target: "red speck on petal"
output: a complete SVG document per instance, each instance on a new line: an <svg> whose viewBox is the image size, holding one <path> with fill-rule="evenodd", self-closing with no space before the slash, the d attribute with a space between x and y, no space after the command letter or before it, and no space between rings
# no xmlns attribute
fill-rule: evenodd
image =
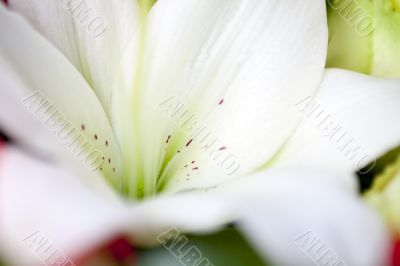
<svg viewBox="0 0 400 266"><path fill-rule="evenodd" d="M392 262L392 266L400 266L400 239L396 241L395 240L393 251Z"/></svg>
<svg viewBox="0 0 400 266"><path fill-rule="evenodd" d="M190 162L193 164L196 162L194 161Z"/></svg>
<svg viewBox="0 0 400 266"><path fill-rule="evenodd" d="M8 0L2 0L5 5L7 6L8 4Z"/></svg>
<svg viewBox="0 0 400 266"><path fill-rule="evenodd" d="M224 99L221 99L219 103L220 106L224 101Z"/></svg>
<svg viewBox="0 0 400 266"><path fill-rule="evenodd" d="M224 146L219 149L220 150L225 150L227 148Z"/></svg>
<svg viewBox="0 0 400 266"><path fill-rule="evenodd" d="M195 167L191 170L198 170L198 167Z"/></svg>

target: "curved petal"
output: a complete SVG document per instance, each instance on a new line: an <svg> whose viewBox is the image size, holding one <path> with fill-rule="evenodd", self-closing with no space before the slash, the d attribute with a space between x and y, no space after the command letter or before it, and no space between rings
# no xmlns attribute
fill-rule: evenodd
<svg viewBox="0 0 400 266"><path fill-rule="evenodd" d="M389 248L389 236L379 216L371 209L356 195L349 194L342 189L337 177L323 172L313 171L291 171L267 171L232 183L224 188L236 205L240 216L238 225L266 259L271 260L277 265L311 265L315 263L319 265L386 265Z"/></svg>
<svg viewBox="0 0 400 266"><path fill-rule="evenodd" d="M11 13L0 6L0 30L2 37L0 41L0 74L2 81L0 87L2 94L0 101L0 126L18 141L38 151L47 151L52 153L43 153L49 159L60 163L60 156L63 159L76 157L92 170L101 170L106 177L118 187L118 176L121 170L121 161L118 143L115 138L108 119L101 105L96 96L82 77L66 59L40 35L32 30L26 22L17 15Z"/></svg>
<svg viewBox="0 0 400 266"><path fill-rule="evenodd" d="M157 236L173 228L179 228L182 232L193 231L206 231L215 229L233 220L229 207L225 202L208 195L177 195L173 197L165 197L149 200L141 204L123 204L99 178L96 174L88 171L84 179L76 175L70 174L63 169L46 164L23 154L17 149L7 146L0 154L0 254L12 265L34 265L34 261L47 259L52 260L59 256L63 258L63 254L70 259L76 258L116 235L125 234L131 237L137 245L160 244L157 240ZM59 250L54 257L50 256L55 250ZM194 205L197 211L193 212ZM53 246L47 250L48 245Z"/></svg>
<svg viewBox="0 0 400 266"><path fill-rule="evenodd" d="M321 77L326 54L327 32L324 1L275 1L221 0L191 1L165 0L156 2L149 14L145 40L141 79L134 88L138 97L136 110L139 140L137 144L140 156L141 174L146 177L142 182L149 182L147 194L154 192L155 177L159 177L157 190L171 189L175 190L219 182L231 176L250 172L272 157L298 124L300 118L292 106L302 94L314 94ZM218 151L226 156L236 157L238 162L230 168L226 165L220 166L222 161L213 159ZM192 161L197 161L197 166L185 168Z"/></svg>
<svg viewBox="0 0 400 266"><path fill-rule="evenodd" d="M66 257L70 259L119 232L122 227L125 215L123 206L108 187L99 180L99 176L88 171L85 179L71 175L59 168L51 166L22 154L14 148L6 146L1 154L0 169L0 249L2 256L7 259L8 263L14 265L36 265L32 263L39 260L43 262L48 259L47 263L58 258L61 260Z"/></svg>
<svg viewBox="0 0 400 266"><path fill-rule="evenodd" d="M64 0L60 1L46 0L12 0L8 2L11 9L23 15L30 23L36 29L64 54L81 73L97 95L109 116L110 114L113 92L114 86L115 78L125 74L132 75L134 67L135 59L131 57L127 58L127 55L133 56L124 49L131 49L130 42L135 42L140 22L140 12L137 1L125 0ZM124 51L124 59L122 56Z"/></svg>
<svg viewBox="0 0 400 266"><path fill-rule="evenodd" d="M292 241L307 230L311 230L344 260L348 265L379 265L386 247L385 232L380 223L372 213L353 196L344 193L338 185L336 177L322 179L320 173L280 172L267 172L243 178L209 193L199 194L188 193L171 197L157 198L129 208L124 207L104 185L93 176L84 180L62 172L57 169L22 155L12 148L7 148L1 162L0 175L0 249L9 261L19 265L31 265L31 259L37 256L42 259L46 254L38 246L42 238L46 239L56 248L72 258L117 233L124 232L130 235L134 242L141 245L158 243L160 234L192 231L201 232L213 230L232 221L239 221L239 224L259 248L261 252L281 263L297 261L297 265L310 264L308 257L299 251Z"/></svg>
<svg viewBox="0 0 400 266"><path fill-rule="evenodd" d="M356 180L348 178L349 174L356 171L370 162L374 165L374 160L392 148L400 145L400 125L397 120L400 112L400 79L380 79L344 70L328 69L326 73L319 92L315 100L305 94L303 100L297 103L298 112L304 112L304 120L291 139L272 165L276 167L288 167L292 166L303 167L314 167L328 169L346 178L342 181L353 188ZM362 171L367 172L371 167Z"/></svg>
<svg viewBox="0 0 400 266"><path fill-rule="evenodd" d="M133 207L130 212L130 217L133 222L126 224L126 232L130 233L133 242L140 246L148 246L161 244L159 237L167 232L184 233L190 232L195 233L205 233L217 230L236 219L237 215L234 206L228 201L216 194L206 194L193 192L195 193L186 193L162 197L158 197L154 199L146 201L137 206Z"/></svg>
<svg viewBox="0 0 400 266"><path fill-rule="evenodd" d="M196 232L203 233L233 221L235 221L249 239L267 260L272 260L277 265L312 265L313 261L337 263L343 261L347 265L384 265L389 256L389 235L379 216L356 195L344 192L337 176L307 169L307 171L267 171L251 176L243 177L202 194L187 193L148 201L134 210L135 222L130 227L134 234L134 241L140 244L148 244L157 243L158 236L182 232Z"/></svg>

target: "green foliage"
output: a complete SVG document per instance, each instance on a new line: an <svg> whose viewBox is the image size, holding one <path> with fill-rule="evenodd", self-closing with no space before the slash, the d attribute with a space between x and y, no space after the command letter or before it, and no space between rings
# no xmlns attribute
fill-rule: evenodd
<svg viewBox="0 0 400 266"><path fill-rule="evenodd" d="M400 8L397 0L327 0L328 23L329 29L329 43L327 61L327 67L343 68L367 74L383 77L400 77L400 51L399 47L400 37Z"/></svg>
<svg viewBox="0 0 400 266"><path fill-rule="evenodd" d="M200 236L191 235L187 236L189 240L188 245L191 246L193 245L199 249L204 257L208 259L214 266L245 266L249 265L254 266L265 266L267 265L259 256L249 244L235 228L227 228L215 234ZM138 251L139 266L183 266L182 262L168 251L163 245L154 249Z"/></svg>

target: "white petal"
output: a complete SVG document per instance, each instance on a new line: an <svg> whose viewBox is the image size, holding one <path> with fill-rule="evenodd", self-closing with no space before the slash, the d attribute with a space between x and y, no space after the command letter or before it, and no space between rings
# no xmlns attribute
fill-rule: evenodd
<svg viewBox="0 0 400 266"><path fill-rule="evenodd" d="M315 100L306 95L297 104L298 112L304 111L305 119L273 165L287 167L293 166L302 167L309 166L324 169L328 169L346 178L342 182L348 186L355 187L354 179L347 178L352 173L374 160L392 148L400 144L400 126L398 116L400 112L400 79L380 79L348 71L328 68L318 94ZM363 171L369 171L370 167Z"/></svg>
<svg viewBox="0 0 400 266"><path fill-rule="evenodd" d="M40 151L44 150L53 152L48 159L57 160L74 155L88 165L96 168L101 167L104 173L111 181L118 182L118 175L121 171L121 162L119 148L108 119L101 105L96 96L82 77L73 67L68 60L41 36L33 30L29 26L22 18L6 10L1 5L0 10L0 33L5 37L0 39L0 74L2 81L0 88L2 95L0 99L0 125L13 137L22 143ZM56 141L66 145L54 146ZM35 122L31 120L38 120L41 122ZM110 157L111 163L107 162Z"/></svg>
<svg viewBox="0 0 400 266"><path fill-rule="evenodd" d="M337 180L339 178L323 172L311 171L267 171L234 183L226 188L235 202L240 215L239 225L245 233L267 260L272 261L277 265L314 265L314 262L319 265L348 265L385 265L389 248L389 239L386 229L376 213L365 204L360 197L344 192ZM330 262L326 262L329 256L333 257ZM338 264L341 260L345 264Z"/></svg>
<svg viewBox="0 0 400 266"><path fill-rule="evenodd" d="M0 246L2 254L18 265L32 265L31 260L35 255L24 239L38 231L57 248L69 256L80 254L97 243L119 232L128 233L137 244L142 245L157 243L157 236L168 231L189 231L202 232L213 230L232 221L237 221L258 246L263 254L279 262L310 262L304 254L298 251L292 240L307 230L311 230L350 265L370 265L381 260L386 247L385 233L375 216L353 196L345 194L335 182L329 182L314 173L308 174L268 172L244 178L213 192L205 194L185 194L154 199L128 209L118 202L102 183L97 182L94 175L83 180L61 172L57 169L23 156L13 149L8 148L2 156L0 176L1 184ZM333 237L340 234L341 238Z"/></svg>
<svg viewBox="0 0 400 266"><path fill-rule="evenodd" d="M292 107L297 98L304 94L314 94L321 77L326 54L327 34L324 1L300 1L220 0L190 1L166 0L157 2L149 14L143 63L142 80L135 89L140 98L137 110L141 139L138 144L145 182L153 182L162 168L160 188L189 188L194 186L193 182L201 180L199 186L222 181L233 170L218 166L220 162L208 154L226 145L225 156L232 152L240 163L240 168L234 175L246 173L253 170L270 159L298 124L300 117ZM202 124L206 127L187 149L187 144ZM198 163L198 171L192 171L193 167L184 170L184 165L190 164L193 159ZM215 138L219 140L206 151L200 149ZM173 117L174 105L186 105ZM170 134L169 146L165 144Z"/></svg>
<svg viewBox="0 0 400 266"><path fill-rule="evenodd" d="M12 0L8 2L11 9L23 15L30 23L36 29L64 54L82 74L95 92L109 115L113 93L114 78L121 78L123 71L132 76L135 60L130 57L126 58L129 53L126 49L132 49L129 43L135 41L140 21L140 14L137 1L125 0L64 0L60 1L46 0Z"/></svg>
<svg viewBox="0 0 400 266"><path fill-rule="evenodd" d="M33 265L38 258L44 260L56 249L73 259L96 247L99 243L112 237L116 234L126 234L138 245L160 244L157 239L159 235L173 228L177 228L183 232L193 231L202 232L216 229L233 220L232 209L222 200L210 195L176 195L172 197L165 197L149 200L141 204L123 204L103 182L99 182L99 176L87 171L85 178L69 174L62 169L51 166L27 156L12 147L5 147L0 153L0 252L8 262L17 265ZM54 249L46 253L45 248L39 249L41 238L47 239L47 246L51 243ZM39 242L32 242L37 238Z"/></svg>
<svg viewBox="0 0 400 266"><path fill-rule="evenodd" d="M214 231L231 222L237 218L237 214L233 205L224 198L217 194L189 193L159 197L144 202L139 205L132 208L130 214L130 218L132 222L127 224L128 226L126 230L132 237L133 242L140 246L160 244L158 237L166 232L178 230L181 233L193 232L198 233L208 233Z"/></svg>
<svg viewBox="0 0 400 266"><path fill-rule="evenodd" d="M59 255L64 252L71 260L76 254L81 254L100 242L119 232L123 225L124 207L114 196L111 190L101 182L98 175L88 172L85 179L76 177L63 172L60 168L56 168L22 154L17 150L11 147L5 147L1 153L0 170L0 247L1 253L8 262L14 265L36 265L32 262L38 259L45 260L57 249ZM49 245L53 245L50 251L44 252ZM39 242L42 237L47 243Z"/></svg>
<svg viewBox="0 0 400 266"><path fill-rule="evenodd" d="M133 240L141 245L157 243L157 236L166 232L195 232L202 233L217 229L221 226L230 222L236 222L248 238L268 261L272 260L277 265L313 265L313 259L319 259L329 248L332 252L324 256L320 262L328 259L328 255L336 256L348 265L384 265L388 249L388 233L378 215L364 203L360 197L345 192L338 181L338 177L324 172L312 171L305 172L290 170L292 171L268 171L239 179L203 194L189 193L147 201L133 210L134 221L129 228L133 231ZM312 244L324 244L319 252L315 247L308 253L300 248L295 240L309 231L313 234Z"/></svg>

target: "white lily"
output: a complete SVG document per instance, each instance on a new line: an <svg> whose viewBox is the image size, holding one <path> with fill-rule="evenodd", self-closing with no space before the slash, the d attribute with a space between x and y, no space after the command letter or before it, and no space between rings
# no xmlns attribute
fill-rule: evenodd
<svg viewBox="0 0 400 266"><path fill-rule="evenodd" d="M154 243L157 235L172 227L195 232L213 230L234 220L267 258L281 265L309 265L313 263L292 241L310 229L317 235L349 265L379 265L386 257L386 232L377 216L359 200L355 192L353 163L335 149L311 121L303 118L296 104L313 95L374 158L397 144L400 130L395 118L400 109L400 80L381 80L341 70L324 70L327 41L325 1L207 0L160 0L148 12L133 1L85 1L104 18L108 26L101 35L93 37L70 10L75 1L9 0L10 8L22 14L30 23L1 6L0 11L0 75L1 79L0 124L19 144L48 160L31 158L15 148L7 147L1 153L0 184L0 245L3 256L16 265L32 264L36 257L22 240L39 230L60 249L72 257L117 233L129 234L138 245ZM20 101L36 91L45 96L106 157L100 171L88 171L43 123L26 111ZM176 120L172 119L170 99L183 104L224 146L213 147L219 152L231 152L240 166L234 171L208 155L212 152L194 140ZM195 167L184 167L194 161Z"/></svg>

